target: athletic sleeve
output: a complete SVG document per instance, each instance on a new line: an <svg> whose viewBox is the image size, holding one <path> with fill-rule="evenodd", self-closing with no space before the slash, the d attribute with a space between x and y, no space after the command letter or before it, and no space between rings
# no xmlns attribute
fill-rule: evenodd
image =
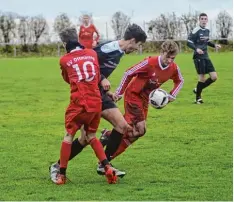
<svg viewBox="0 0 234 202"><path fill-rule="evenodd" d="M174 100L181 89L183 85L184 81L184 80L180 71L179 67L177 65L177 67L174 73L171 78L173 80L174 86L172 90L171 89L169 97L171 95L173 99L174 97Z"/></svg>
<svg viewBox="0 0 234 202"><path fill-rule="evenodd" d="M151 66L149 64L148 58L133 66L126 71L125 72L123 77L119 85L119 86L116 91L116 95L121 96L124 94L126 88L133 78L139 74L145 75L147 78L149 69Z"/></svg>

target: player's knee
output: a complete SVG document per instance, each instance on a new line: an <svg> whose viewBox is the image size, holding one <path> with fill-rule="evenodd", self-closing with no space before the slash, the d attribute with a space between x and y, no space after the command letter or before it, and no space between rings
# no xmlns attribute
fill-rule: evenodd
<svg viewBox="0 0 234 202"><path fill-rule="evenodd" d="M204 83L206 80L206 78L205 77L201 77L200 76L199 81Z"/></svg>
<svg viewBox="0 0 234 202"><path fill-rule="evenodd" d="M94 138L96 138L96 134L94 133L87 133L86 138L87 143L91 143L89 142Z"/></svg>
<svg viewBox="0 0 234 202"><path fill-rule="evenodd" d="M80 136L78 139L81 145L86 146L88 143L85 136Z"/></svg>
<svg viewBox="0 0 234 202"><path fill-rule="evenodd" d="M74 136L69 134L66 134L64 137L64 141L72 143Z"/></svg>
<svg viewBox="0 0 234 202"><path fill-rule="evenodd" d="M122 134L124 134L128 132L130 127L127 123L128 122L120 122L119 124L114 127L116 131L117 131Z"/></svg>
<svg viewBox="0 0 234 202"><path fill-rule="evenodd" d="M145 127L141 129L140 129L139 133L139 137L141 137L145 135L146 133L146 128Z"/></svg>
<svg viewBox="0 0 234 202"><path fill-rule="evenodd" d="M218 79L217 75L212 75L214 76L211 76L212 81L214 81L214 82Z"/></svg>

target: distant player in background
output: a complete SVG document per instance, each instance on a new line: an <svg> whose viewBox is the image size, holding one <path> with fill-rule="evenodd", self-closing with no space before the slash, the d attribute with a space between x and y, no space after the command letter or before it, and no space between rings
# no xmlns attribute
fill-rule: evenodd
<svg viewBox="0 0 234 202"><path fill-rule="evenodd" d="M105 168L105 174L109 183L115 183L117 179L115 172L111 167L106 157L102 146L100 142L96 137L96 133L100 121L102 104L101 96L98 84L100 80L100 73L97 55L95 51L90 49L86 49L78 43L77 36L77 31L73 28L63 30L60 34L60 37L66 48L67 53L60 60L60 65L62 72L63 79L70 85L70 103L65 114L65 124L66 134L61 145L60 156L60 167L59 172L53 180L53 182L59 185L66 183L66 171L72 148L73 139L77 131L83 126L85 131L85 138L87 142L91 146L100 162L101 162Z"/></svg>
<svg viewBox="0 0 234 202"><path fill-rule="evenodd" d="M108 131L104 131L100 139L103 145L107 144L105 152L108 159L110 161L125 151L127 147L128 147L140 137L146 133L146 122L148 111L149 99L149 95L151 91L160 87L164 83L171 79L174 83L174 86L168 95L169 97L169 101L174 101L177 95L181 89L183 85L184 81L178 66L173 62L179 50L177 44L173 41L169 40L164 42L161 46L161 55L149 57L145 59L141 62L128 69L125 73L115 93L115 96L118 101L124 94L124 106L125 112L124 117L128 124L133 127L133 133L124 133L119 142L117 143L117 138L113 138L112 134L108 135Z"/></svg>
<svg viewBox="0 0 234 202"><path fill-rule="evenodd" d="M82 24L79 31L78 38L79 42L86 48L92 49L93 48L96 46L99 40L99 33L94 24L92 24L92 20L90 15L86 14L85 13L82 17ZM94 35L96 32L96 37L94 40Z"/></svg>
<svg viewBox="0 0 234 202"><path fill-rule="evenodd" d="M208 21L208 17L206 13L201 13L199 16L199 26L193 29L192 33L189 36L187 42L188 47L189 47L194 50L193 58L197 73L198 77L198 80L197 87L193 89L193 91L196 95L195 104L202 104L203 102L201 95L202 94L202 90L217 80L217 74L213 65L208 55L207 49L207 45L217 49L221 48L220 44L215 44L210 41L209 38L210 31L206 27ZM206 78L206 74L209 74L210 76L207 80Z"/></svg>

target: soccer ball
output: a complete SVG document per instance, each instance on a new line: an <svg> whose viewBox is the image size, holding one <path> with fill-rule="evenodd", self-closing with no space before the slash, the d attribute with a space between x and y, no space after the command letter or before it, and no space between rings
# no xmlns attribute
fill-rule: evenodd
<svg viewBox="0 0 234 202"><path fill-rule="evenodd" d="M164 107L168 104L169 99L168 98L168 93L165 91L161 89L156 89L152 91L149 96L149 102L151 106L157 109L160 109Z"/></svg>

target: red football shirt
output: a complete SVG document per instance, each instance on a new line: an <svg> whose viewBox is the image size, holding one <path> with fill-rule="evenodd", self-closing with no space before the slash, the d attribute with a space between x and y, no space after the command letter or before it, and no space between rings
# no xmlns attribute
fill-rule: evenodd
<svg viewBox="0 0 234 202"><path fill-rule="evenodd" d="M87 112L97 112L101 111L101 102L102 104L100 92L98 85L100 78L100 71L96 52L91 49L76 49L63 56L60 60L60 64L63 78L66 82L70 84L71 96L71 102L75 103L80 106L84 106Z"/></svg>
<svg viewBox="0 0 234 202"><path fill-rule="evenodd" d="M99 38L99 34L96 28L93 24L90 24L90 25L86 27L87 26L81 25L80 28L79 35L79 39L78 39L81 44L86 48L91 48L89 49L93 48L92 46L93 40L93 36L95 32L97 34L97 38L94 40L98 42Z"/></svg>
<svg viewBox="0 0 234 202"><path fill-rule="evenodd" d="M151 91L160 87L164 83L170 79L172 79L174 83L174 86L170 93L175 98L183 85L183 78L181 74L178 66L173 62L168 65L169 66L164 67L161 63L161 56L151 57L147 58L141 62L128 69L125 73L119 86L116 91L116 94L121 96L125 92L125 101L134 102L134 101L138 102L143 100L148 103L149 99L149 95Z"/></svg>

